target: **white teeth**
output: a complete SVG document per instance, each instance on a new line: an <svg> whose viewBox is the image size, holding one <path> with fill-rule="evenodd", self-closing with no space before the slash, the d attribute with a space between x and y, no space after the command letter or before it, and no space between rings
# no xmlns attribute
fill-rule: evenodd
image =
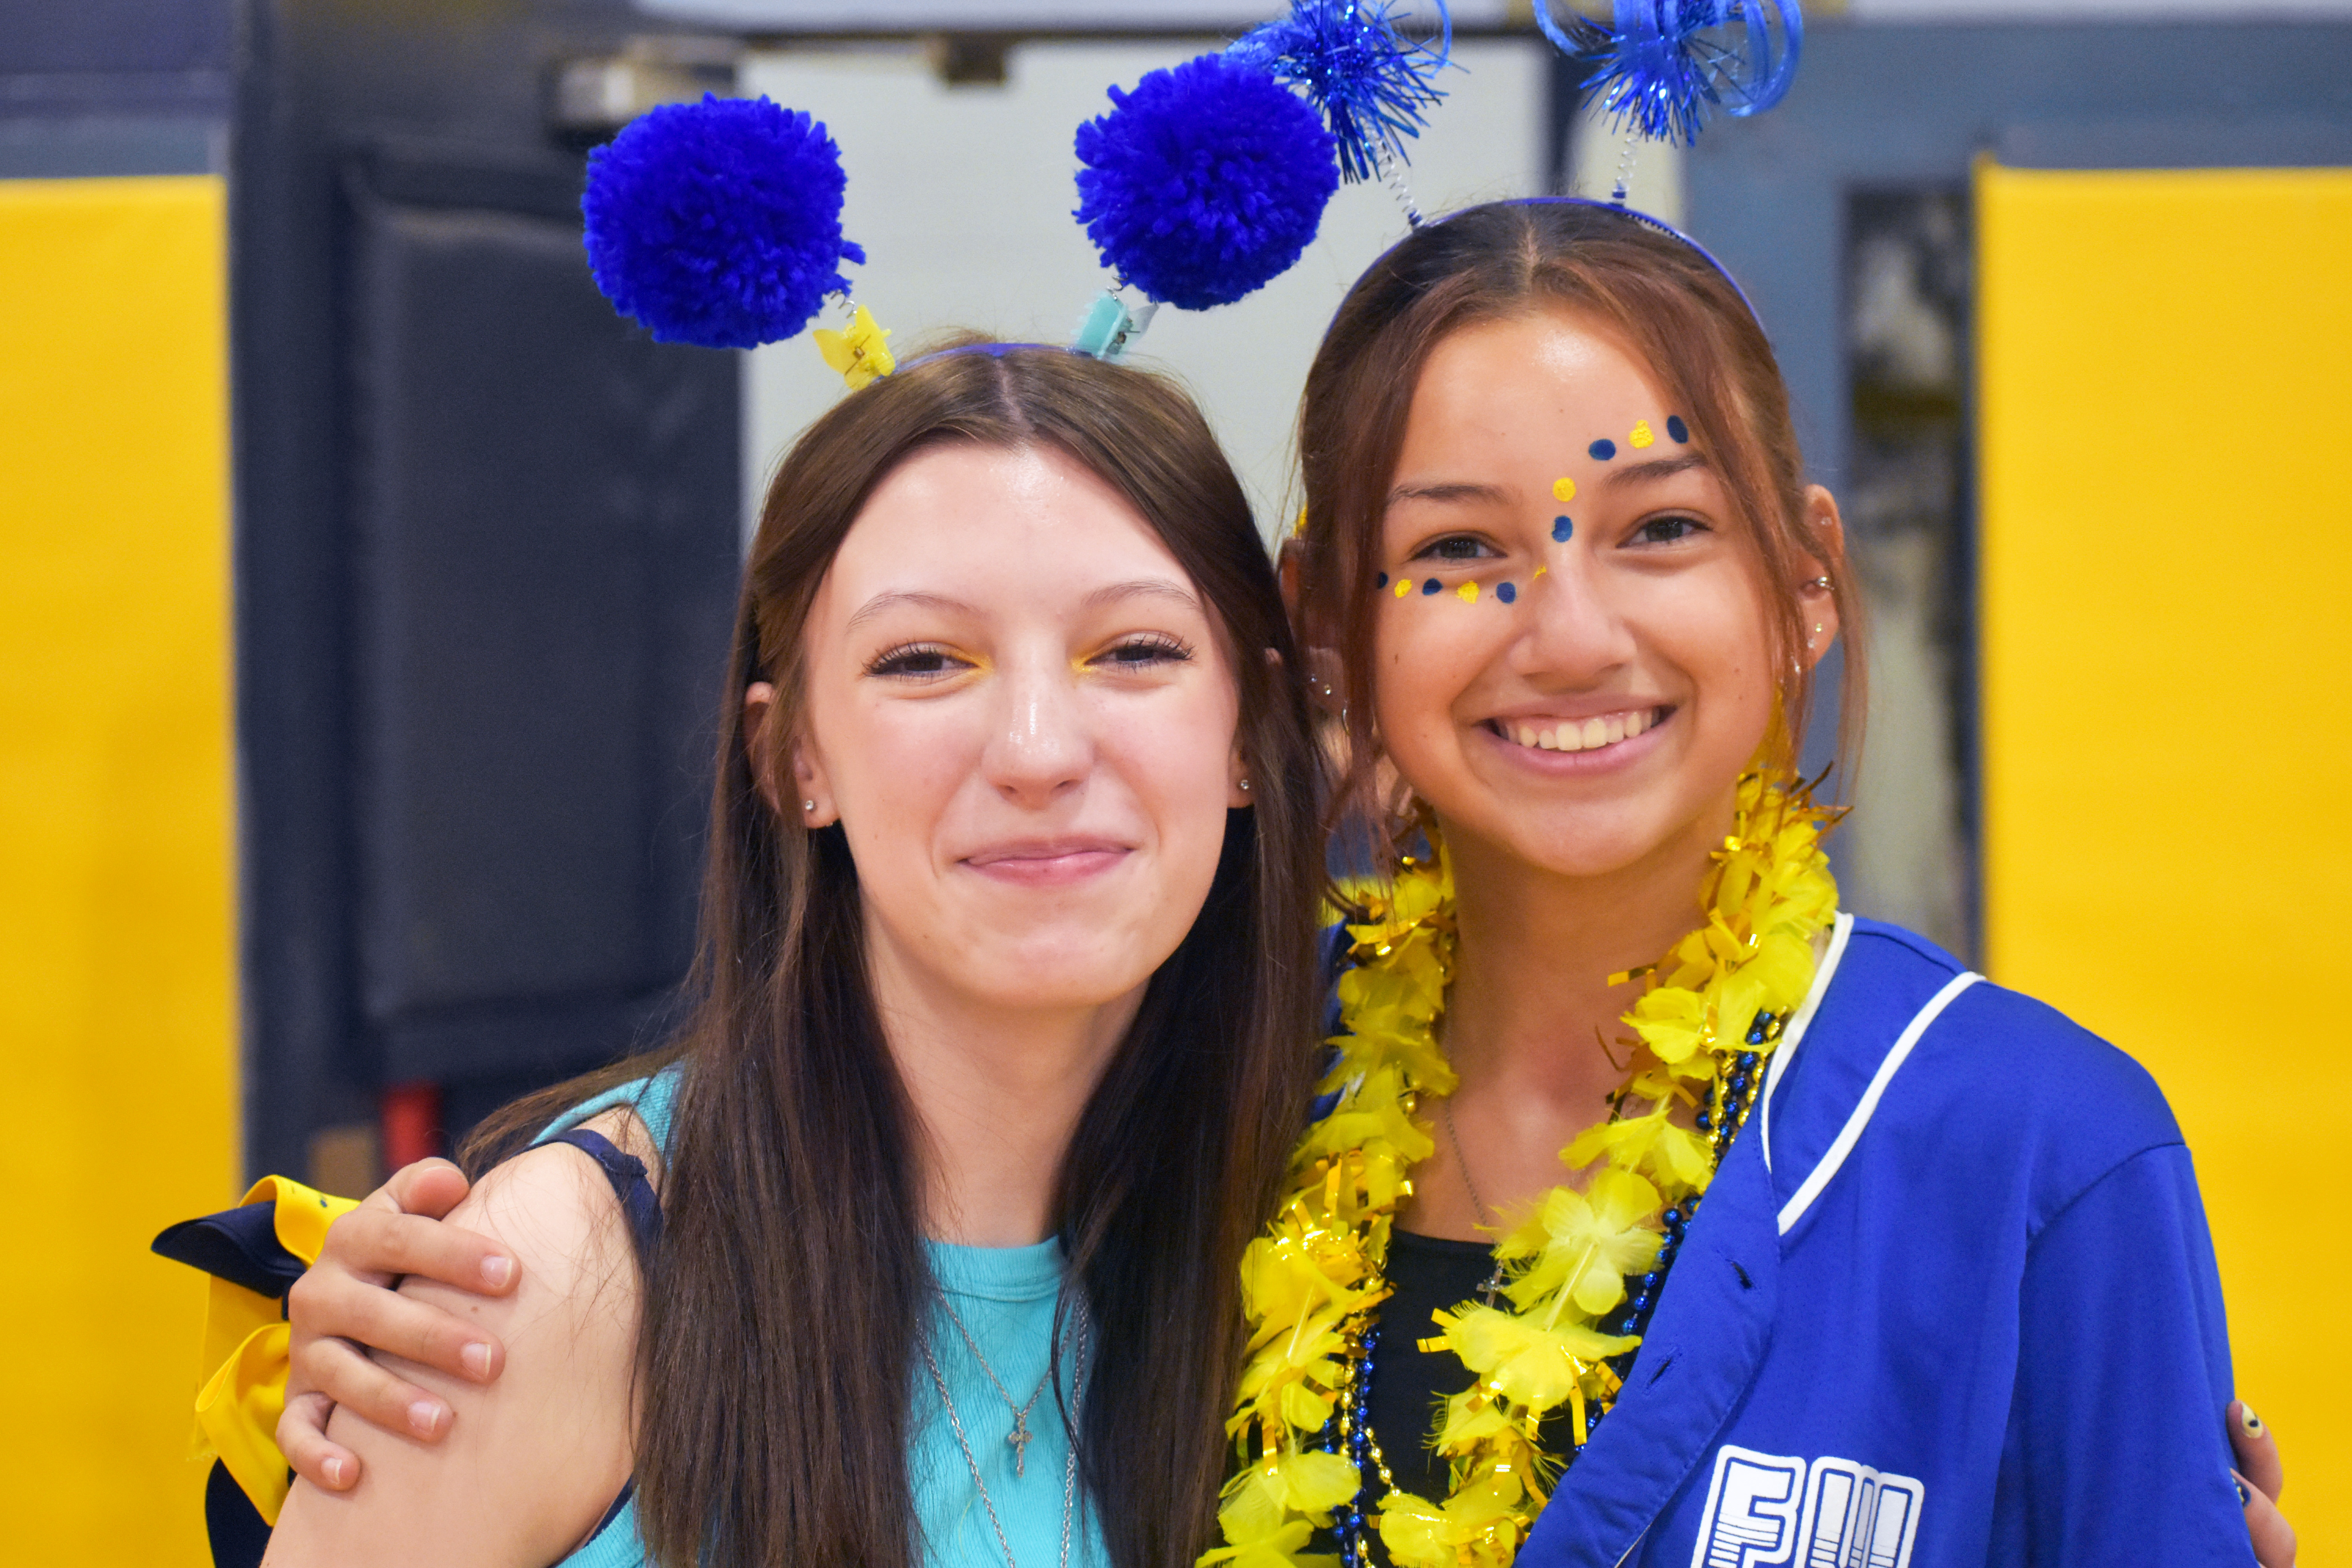
<svg viewBox="0 0 2352 1568"><path fill-rule="evenodd" d="M1502 732L1517 744L1528 748L1574 752L1618 743L1646 732L1659 722L1657 709L1640 709L1580 721L1562 721L1555 728L1507 721L1497 722Z"/></svg>

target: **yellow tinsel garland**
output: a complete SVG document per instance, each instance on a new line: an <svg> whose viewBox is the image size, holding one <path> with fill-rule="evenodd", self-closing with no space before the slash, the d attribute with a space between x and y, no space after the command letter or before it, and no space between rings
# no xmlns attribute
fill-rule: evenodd
<svg viewBox="0 0 2352 1568"><path fill-rule="evenodd" d="M1727 1091L1740 1056L1754 1076L1814 978L1813 937L1834 919L1837 893L1817 838L1832 817L1791 775L1757 764L1739 780L1735 823L1699 890L1706 921L1648 971L1612 978L1649 982L1624 1020L1644 1046L1607 1120L1579 1135L1560 1153L1570 1170L1608 1161L1583 1191L1553 1187L1497 1244L1509 1307L1466 1302L1436 1316L1437 1339L1476 1375L1472 1389L1449 1400L1434 1447L1451 1460L1452 1493L1440 1503L1392 1489L1378 1504L1381 1539L1398 1568L1506 1568L1542 1508L1551 1480L1539 1440L1545 1420L1565 1408L1579 1447L1593 1414L1613 1404L1619 1379L1606 1362L1640 1343L1598 1328L1660 1251L1663 1213L1705 1191L1720 1145L1670 1119L1675 1100L1704 1105L1726 1142L1744 1104ZM1342 1401L1374 1311L1390 1292L1384 1270L1394 1210L1411 1190L1408 1173L1434 1149L1415 1111L1421 1096L1450 1094L1458 1081L1435 1041L1454 963L1453 887L1441 846L1432 861L1407 859L1392 884L1366 897L1367 922L1349 925L1354 965L1338 982L1343 1026L1322 1091L1337 1100L1297 1146L1280 1212L1243 1260L1249 1354L1228 1430L1249 1462L1227 1486L1219 1519L1225 1542L1200 1563L1273 1568L1333 1563L1305 1549L1365 1483L1349 1457L1310 1447Z"/></svg>

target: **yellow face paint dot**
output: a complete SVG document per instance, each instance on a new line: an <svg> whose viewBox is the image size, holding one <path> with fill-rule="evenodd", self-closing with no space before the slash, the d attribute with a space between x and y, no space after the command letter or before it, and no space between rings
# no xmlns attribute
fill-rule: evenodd
<svg viewBox="0 0 2352 1568"><path fill-rule="evenodd" d="M1542 576L1548 570L1548 565L1543 564L1539 564L1533 574L1536 576Z"/></svg>
<svg viewBox="0 0 2352 1568"><path fill-rule="evenodd" d="M1645 448L1654 443L1655 437L1652 428L1646 421L1639 421L1629 435L1629 444L1635 448Z"/></svg>
<svg viewBox="0 0 2352 1568"><path fill-rule="evenodd" d="M1479 585L1475 583L1465 583L1456 589L1456 595L1466 603L1475 603L1479 595Z"/></svg>
<svg viewBox="0 0 2352 1568"><path fill-rule="evenodd" d="M1394 596L1402 597L1406 595L1412 585L1410 581L1400 579L1394 585Z"/></svg>
<svg viewBox="0 0 2352 1568"><path fill-rule="evenodd" d="M1552 488L1555 498L1563 502L1572 500L1576 493L1576 487L1572 479L1564 477L1556 480Z"/></svg>

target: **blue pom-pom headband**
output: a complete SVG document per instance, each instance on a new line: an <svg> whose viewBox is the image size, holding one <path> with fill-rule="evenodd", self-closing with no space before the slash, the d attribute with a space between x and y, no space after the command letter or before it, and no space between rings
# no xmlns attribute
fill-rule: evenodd
<svg viewBox="0 0 2352 1568"><path fill-rule="evenodd" d="M1090 308L1072 349L1110 361L1120 358L1161 303L1199 310L1244 298L1296 264L1340 181L1386 177L1415 227L1423 222L1402 177L1407 147L1443 95L1434 79L1451 59L1450 16L1440 0L1433 45L1405 37L1394 0L1292 0L1289 13L1215 53L1148 74L1130 90L1111 89L1112 111L1078 127L1077 212L1116 281ZM846 180L838 149L821 122L763 100L705 99L650 110L591 155L583 207L591 271L607 298L661 341L745 348L797 335L833 295L848 310L845 329L814 333L820 351L854 390L897 369L883 330L855 299L842 266L866 258L840 228ZM1578 18L1564 26L1537 0L1536 19L1555 45L1595 64L1588 82L1602 89L1604 106L1639 134L1690 140L1712 108L1746 115L1769 107L1785 92L1802 36L1798 0L1615 0L1614 27ZM1624 205L1621 174L1616 208L1710 255L1672 227ZM1120 297L1130 286L1144 297L1139 307Z"/></svg>

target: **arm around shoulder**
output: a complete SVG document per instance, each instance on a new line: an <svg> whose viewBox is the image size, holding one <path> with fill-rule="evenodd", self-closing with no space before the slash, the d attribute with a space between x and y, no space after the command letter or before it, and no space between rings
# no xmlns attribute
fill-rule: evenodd
<svg viewBox="0 0 2352 1568"><path fill-rule="evenodd" d="M2227 1332L2216 1265L2187 1149L2174 1142L2132 1155L2095 1181L2042 1227L2031 1245L2021 1302L2018 1376L2004 1459L1997 1539L2029 1547L2031 1560L2121 1567L2158 1562L2253 1563L2221 1426L2231 1394Z"/></svg>
<svg viewBox="0 0 2352 1568"><path fill-rule="evenodd" d="M475 1321L508 1347L504 1374L485 1387L425 1367L387 1359L388 1367L445 1401L456 1415L446 1439L429 1446L338 1412L329 1435L361 1456L364 1475L356 1489L338 1494L297 1482L271 1541L268 1568L353 1568L431 1562L438 1568L545 1568L582 1544L629 1479L633 1452L632 1392L641 1285L621 1208L601 1171L579 1150L557 1143L530 1151L488 1174L449 1219L498 1239L520 1262L520 1283L512 1296L492 1300L414 1278L401 1290Z"/></svg>

